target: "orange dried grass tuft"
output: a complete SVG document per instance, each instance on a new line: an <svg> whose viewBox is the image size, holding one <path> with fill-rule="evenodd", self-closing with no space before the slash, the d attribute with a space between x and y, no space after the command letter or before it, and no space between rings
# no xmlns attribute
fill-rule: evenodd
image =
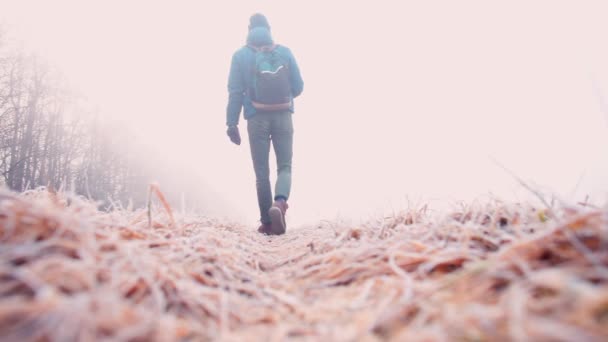
<svg viewBox="0 0 608 342"><path fill-rule="evenodd" d="M176 226L172 208L166 199L164 195L157 184L154 183L149 186L149 192L148 207L149 225L152 226L151 215L151 194L155 194L160 201L169 217L170 221L170 227L174 227ZM155 229L159 227L159 225L155 225Z"/></svg>

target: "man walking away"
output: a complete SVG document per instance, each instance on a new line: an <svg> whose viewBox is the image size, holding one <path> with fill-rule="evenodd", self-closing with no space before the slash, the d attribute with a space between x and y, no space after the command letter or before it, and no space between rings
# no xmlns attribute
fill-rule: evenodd
<svg viewBox="0 0 608 342"><path fill-rule="evenodd" d="M286 227L285 219L291 187L291 175L293 148L293 131L292 115L294 111L294 99L303 92L303 83L297 63L291 51L286 46L274 44L270 30L270 26L265 16L261 14L255 14L250 17L247 44L234 53L231 64L228 85L229 99L227 109L227 134L233 143L240 145L241 139L238 127L240 114L242 108L246 120L252 159L256 178L256 185L261 225L257 230L262 233L279 235L285 233ZM271 142L274 149L277 165L277 179L273 198L269 176L269 159Z"/></svg>

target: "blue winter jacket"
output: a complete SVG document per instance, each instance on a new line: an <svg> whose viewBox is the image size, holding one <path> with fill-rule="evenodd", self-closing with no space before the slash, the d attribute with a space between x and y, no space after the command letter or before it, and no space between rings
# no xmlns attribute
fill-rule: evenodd
<svg viewBox="0 0 608 342"><path fill-rule="evenodd" d="M256 113L247 90L252 83L255 52L249 45L258 46L272 45L273 41L269 29L262 27L256 27L249 32L247 39L247 44L233 54L230 70L228 85L229 99L227 109L227 126L238 125L241 109L244 108L244 118L248 119ZM303 90L303 81L298 66L294 57L290 50L286 47L278 45L276 51L285 57L289 64L291 88L293 98L299 96ZM294 113L293 100L289 111Z"/></svg>

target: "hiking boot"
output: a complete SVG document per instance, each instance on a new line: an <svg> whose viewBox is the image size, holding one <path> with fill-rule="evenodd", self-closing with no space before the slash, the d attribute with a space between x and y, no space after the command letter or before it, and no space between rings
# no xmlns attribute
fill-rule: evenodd
<svg viewBox="0 0 608 342"><path fill-rule="evenodd" d="M288 208L287 202L283 199L278 199L280 200L276 200L268 212L271 219L271 233L276 235L280 235L285 233L286 229L285 214Z"/></svg>
<svg viewBox="0 0 608 342"><path fill-rule="evenodd" d="M269 224L263 224L258 228L258 232L266 235L270 235L271 233L271 224L267 223Z"/></svg>

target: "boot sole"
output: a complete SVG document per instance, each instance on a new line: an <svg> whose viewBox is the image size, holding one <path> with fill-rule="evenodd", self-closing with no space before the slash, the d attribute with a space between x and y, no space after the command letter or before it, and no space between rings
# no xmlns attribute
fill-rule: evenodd
<svg viewBox="0 0 608 342"><path fill-rule="evenodd" d="M286 226L284 217L282 212L279 208L275 207L271 207L268 212L271 219L271 232L274 234L279 235L284 234L286 230Z"/></svg>

